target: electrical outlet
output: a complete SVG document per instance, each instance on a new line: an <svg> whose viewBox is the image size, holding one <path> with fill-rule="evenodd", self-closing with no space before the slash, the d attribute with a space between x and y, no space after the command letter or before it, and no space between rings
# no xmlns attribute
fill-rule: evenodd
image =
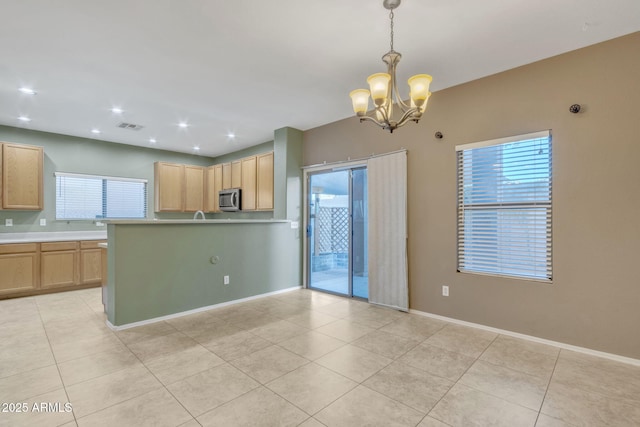
<svg viewBox="0 0 640 427"><path fill-rule="evenodd" d="M230 279L228 275L225 275L224 278L224 285L229 285L230 281Z"/></svg>
<svg viewBox="0 0 640 427"><path fill-rule="evenodd" d="M46 226L46 220L45 218L41 218L39 221L40 226Z"/></svg>
<svg viewBox="0 0 640 427"><path fill-rule="evenodd" d="M442 288L442 295L445 296L449 296L449 286L445 285L443 285Z"/></svg>
<svg viewBox="0 0 640 427"><path fill-rule="evenodd" d="M13 225L13 220L9 218L5 219L5 226L8 227L12 227Z"/></svg>

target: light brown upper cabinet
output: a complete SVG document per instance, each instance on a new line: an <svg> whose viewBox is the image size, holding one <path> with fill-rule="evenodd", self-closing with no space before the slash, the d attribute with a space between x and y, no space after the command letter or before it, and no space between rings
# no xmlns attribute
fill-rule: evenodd
<svg viewBox="0 0 640 427"><path fill-rule="evenodd" d="M241 187L242 191L241 195L242 199L242 205L241 203L242 210L256 210L256 166L257 158L254 156L242 159L241 168Z"/></svg>
<svg viewBox="0 0 640 427"><path fill-rule="evenodd" d="M196 212L204 209L204 179L205 171L204 167L199 166L185 165L184 170L185 179L184 198L185 202L184 209L185 212Z"/></svg>
<svg viewBox="0 0 640 427"><path fill-rule="evenodd" d="M0 190L2 201L2 209L27 210L43 210L43 148L34 146L8 143L0 143L0 169L1 183Z"/></svg>
<svg viewBox="0 0 640 427"><path fill-rule="evenodd" d="M204 212L217 212L217 198L215 170L216 166L214 165L206 168L205 179Z"/></svg>
<svg viewBox="0 0 640 427"><path fill-rule="evenodd" d="M154 184L155 202L155 212L179 212L183 211L184 203L184 165L162 162L156 162L154 165L154 174L155 180Z"/></svg>
<svg viewBox="0 0 640 427"><path fill-rule="evenodd" d="M231 162L231 188L241 188L242 184L242 165L241 160Z"/></svg>
<svg viewBox="0 0 640 427"><path fill-rule="evenodd" d="M273 152L270 152L257 156L257 207L256 205L257 210L273 210L274 202L273 203L274 189L274 177Z"/></svg>
<svg viewBox="0 0 640 427"><path fill-rule="evenodd" d="M231 163L225 163L223 164L222 165L222 189L228 189L232 188L232 176Z"/></svg>

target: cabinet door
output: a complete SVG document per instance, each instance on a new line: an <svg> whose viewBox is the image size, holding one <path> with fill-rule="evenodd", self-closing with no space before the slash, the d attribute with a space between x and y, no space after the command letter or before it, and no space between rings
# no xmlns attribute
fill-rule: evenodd
<svg viewBox="0 0 640 427"><path fill-rule="evenodd" d="M214 184L214 212L220 212L219 203L219 191L223 189L223 165L215 165L214 168L215 181Z"/></svg>
<svg viewBox="0 0 640 427"><path fill-rule="evenodd" d="M80 284L101 283L102 281L102 249L84 249L80 251Z"/></svg>
<svg viewBox="0 0 640 427"><path fill-rule="evenodd" d="M184 212L195 212L204 209L204 167L196 166L186 165L184 166L185 188L185 201Z"/></svg>
<svg viewBox="0 0 640 427"><path fill-rule="evenodd" d="M43 151L42 147L5 143L1 147L2 154L1 158L2 164L2 209L37 210L43 210Z"/></svg>
<svg viewBox="0 0 640 427"><path fill-rule="evenodd" d="M217 194L216 187L215 166L211 166L206 169L205 176L205 190L204 205L205 203L204 212L216 212Z"/></svg>
<svg viewBox="0 0 640 427"><path fill-rule="evenodd" d="M242 164L240 160L231 163L231 188L241 188L242 184Z"/></svg>
<svg viewBox="0 0 640 427"><path fill-rule="evenodd" d="M155 201L155 212L179 212L183 211L184 205L183 188L184 190L184 165L178 164L159 162L154 163L154 175L155 181L154 185Z"/></svg>
<svg viewBox="0 0 640 427"><path fill-rule="evenodd" d="M4 254L0 254L0 295L8 294L17 292L33 290L37 288L38 280L38 254L34 252L35 253Z"/></svg>
<svg viewBox="0 0 640 427"><path fill-rule="evenodd" d="M242 199L242 210L256 210L256 168L257 158L254 156L248 158L242 159L242 178L241 187L242 191L241 195Z"/></svg>
<svg viewBox="0 0 640 427"><path fill-rule="evenodd" d="M257 156L257 210L273 210L273 201L274 189L273 185L274 181L273 176L274 172L273 159L273 152L268 153Z"/></svg>
<svg viewBox="0 0 640 427"><path fill-rule="evenodd" d="M231 163L224 163L226 164L222 164L222 189L228 189L232 188L232 182Z"/></svg>
<svg viewBox="0 0 640 427"><path fill-rule="evenodd" d="M77 282L77 250L71 250L67 251L63 251L41 252L41 288L49 288L63 286L74 286Z"/></svg>

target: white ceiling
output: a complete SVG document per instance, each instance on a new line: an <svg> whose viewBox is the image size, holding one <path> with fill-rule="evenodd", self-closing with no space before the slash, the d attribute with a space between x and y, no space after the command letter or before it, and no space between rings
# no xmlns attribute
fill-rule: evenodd
<svg viewBox="0 0 640 427"><path fill-rule="evenodd" d="M382 0L61 0L0 0L0 124L182 152L192 152L195 145L203 155L215 156L274 139L273 130L287 126L305 130L351 116L350 90L364 86L367 75L386 70L380 58L389 48L388 12L382 6ZM395 14L395 49L404 55L399 67L399 82L418 72L432 74L434 91L640 30L640 0L405 0ZM145 126L140 131L124 130L115 126L122 121ZM17 91L22 85L34 88L39 94L30 97ZM109 110L116 105L125 111L120 117ZM33 119L28 124L16 120L21 114ZM177 128L180 120L190 123L187 129ZM92 135L91 128L101 129L101 135ZM226 135L231 131L238 135L232 140ZM155 145L148 143L151 137L158 139Z"/></svg>

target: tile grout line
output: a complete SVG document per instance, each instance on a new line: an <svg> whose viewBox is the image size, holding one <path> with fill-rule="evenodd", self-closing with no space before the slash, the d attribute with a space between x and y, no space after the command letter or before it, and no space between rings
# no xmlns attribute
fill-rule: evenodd
<svg viewBox="0 0 640 427"><path fill-rule="evenodd" d="M537 416L536 415L536 420L534 425L537 425L541 412L549 390L551 382L555 373L562 349L560 349L557 354L553 369L546 386L545 391L545 392L541 401Z"/></svg>

